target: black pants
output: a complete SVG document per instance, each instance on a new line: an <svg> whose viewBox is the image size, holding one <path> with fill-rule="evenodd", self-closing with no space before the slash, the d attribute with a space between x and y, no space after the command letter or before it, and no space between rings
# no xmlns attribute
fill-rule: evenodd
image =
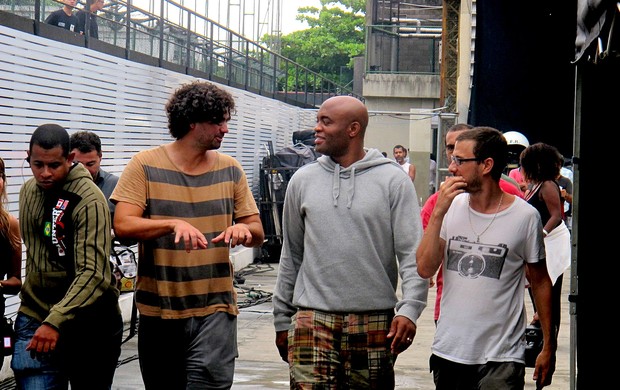
<svg viewBox="0 0 620 390"><path fill-rule="evenodd" d="M511 362L489 362L485 364L480 364L470 365L458 363L447 360L435 355L431 355L429 363L431 372L432 372L436 390L523 390L525 385L525 365L521 363Z"/></svg>

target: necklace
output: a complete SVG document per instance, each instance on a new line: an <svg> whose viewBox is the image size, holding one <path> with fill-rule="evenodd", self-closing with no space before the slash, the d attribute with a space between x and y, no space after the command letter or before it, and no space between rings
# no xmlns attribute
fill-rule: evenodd
<svg viewBox="0 0 620 390"><path fill-rule="evenodd" d="M469 223L472 230L477 238L476 244L480 242L480 236L482 236L490 227L493 223L501 207L504 195L504 194L503 190L496 210L491 221L481 233L477 233L474 228L473 225L471 218L472 211L471 210L471 198L469 195L468 202L468 213Z"/></svg>

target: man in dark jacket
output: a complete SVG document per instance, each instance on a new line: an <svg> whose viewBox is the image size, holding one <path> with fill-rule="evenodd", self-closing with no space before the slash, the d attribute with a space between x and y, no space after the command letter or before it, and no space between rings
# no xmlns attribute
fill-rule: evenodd
<svg viewBox="0 0 620 390"><path fill-rule="evenodd" d="M63 127L55 124L45 124L38 127L31 137L27 160L34 176L22 186L19 198L19 220L23 241L26 247L26 273L21 295L21 301L15 324L16 336L15 350L11 363L19 389L49 388L67 388L67 381L73 389L110 389L120 353L123 323L118 301L119 292L112 272L110 259L111 235L110 213L104 196L93 181L89 172L80 164L73 164L74 155L70 151L70 136Z"/></svg>

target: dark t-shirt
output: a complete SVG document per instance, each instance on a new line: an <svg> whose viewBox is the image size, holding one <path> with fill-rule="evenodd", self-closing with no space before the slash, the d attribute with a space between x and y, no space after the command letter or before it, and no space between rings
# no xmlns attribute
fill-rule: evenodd
<svg viewBox="0 0 620 390"><path fill-rule="evenodd" d="M45 23L66 29L73 32L79 32L78 28L78 24L79 20L75 15L67 15L62 8L49 14L47 18L45 19Z"/></svg>
<svg viewBox="0 0 620 390"><path fill-rule="evenodd" d="M78 31L85 34L86 28L86 18L88 14L85 10L79 10L76 14L78 21ZM89 23L90 27L90 37L98 39L98 32L97 15L90 15L90 19Z"/></svg>

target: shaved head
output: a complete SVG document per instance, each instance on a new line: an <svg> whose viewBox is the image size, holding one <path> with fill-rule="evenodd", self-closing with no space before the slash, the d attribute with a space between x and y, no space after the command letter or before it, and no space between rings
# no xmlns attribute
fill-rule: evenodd
<svg viewBox="0 0 620 390"><path fill-rule="evenodd" d="M317 114L317 124L315 128L315 151L330 156L333 160L345 167L363 158L365 154L363 147L364 143L364 136L369 118L367 109L362 101L350 96L336 96L328 99L322 104Z"/></svg>
<svg viewBox="0 0 620 390"><path fill-rule="evenodd" d="M369 118L367 109L363 102L358 99L351 96L346 96L335 96L326 100L321 107L322 108L328 109L336 115L346 117L351 122L359 122L361 129L361 134L363 137L368 124Z"/></svg>

